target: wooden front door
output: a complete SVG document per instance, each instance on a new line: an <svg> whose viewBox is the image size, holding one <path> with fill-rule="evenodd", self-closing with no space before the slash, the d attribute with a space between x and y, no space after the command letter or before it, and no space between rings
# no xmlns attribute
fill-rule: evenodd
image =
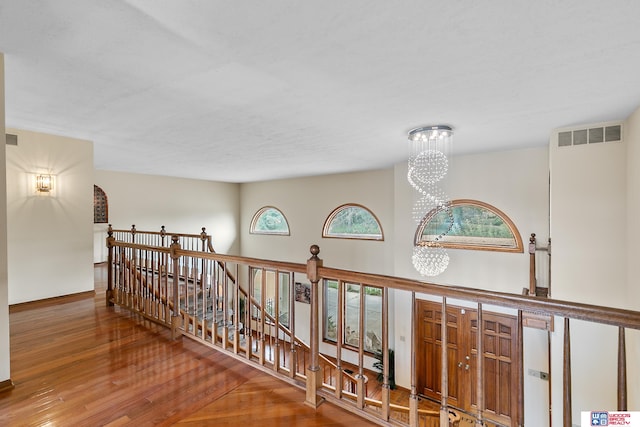
<svg viewBox="0 0 640 427"><path fill-rule="evenodd" d="M507 425L516 425L518 418L519 375L520 375L517 332L517 319L513 316L483 311L482 339L483 361L483 418L497 421ZM478 415L477 376L477 310L453 306L447 306L446 326L447 332L448 404L473 415ZM440 303L417 300L416 351L417 391L427 397L441 401L441 367L442 343L441 339L442 307Z"/></svg>

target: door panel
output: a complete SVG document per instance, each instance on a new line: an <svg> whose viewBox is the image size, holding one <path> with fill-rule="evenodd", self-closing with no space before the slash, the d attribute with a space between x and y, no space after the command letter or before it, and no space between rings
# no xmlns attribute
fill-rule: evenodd
<svg viewBox="0 0 640 427"><path fill-rule="evenodd" d="M519 362L517 342L517 320L512 316L483 312L483 369L485 380L484 389L485 409L483 414L486 418L495 420L506 424L513 423L517 420L518 402L518 393L519 377Z"/></svg>
<svg viewBox="0 0 640 427"><path fill-rule="evenodd" d="M417 389L424 395L440 401L441 389L441 357L442 347L441 326L442 322L441 307L439 303L428 303L419 306L417 311L419 320L417 342L420 349L417 353L416 364L418 371L418 380ZM449 404L453 406L460 405L461 394L464 390L459 376L460 372L458 365L461 358L458 345L461 339L459 336L461 319L459 310L452 309L447 312L447 347Z"/></svg>
<svg viewBox="0 0 640 427"><path fill-rule="evenodd" d="M484 386L483 391L484 406L483 417L509 425L517 421L519 374L519 358L517 352L517 321L515 317L483 311L482 331L483 365ZM447 305L448 404L471 414L477 414L477 336L478 326L476 310ZM440 303L418 300L416 310L418 321L416 343L417 388L420 393L435 400L441 400L441 307Z"/></svg>

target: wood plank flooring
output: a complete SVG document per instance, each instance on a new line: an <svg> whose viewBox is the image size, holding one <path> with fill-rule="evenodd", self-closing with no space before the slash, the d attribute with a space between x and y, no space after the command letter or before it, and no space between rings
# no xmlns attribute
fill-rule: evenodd
<svg viewBox="0 0 640 427"><path fill-rule="evenodd" d="M260 427L279 426L367 426L372 424L327 402L315 410L304 404L304 392L212 349L187 339L172 341L167 330L117 307L106 308L104 302L106 268L96 266L96 293L15 307L10 310L11 352L11 376L16 388L0 394L0 426L7 426L163 426L228 426L259 423Z"/></svg>

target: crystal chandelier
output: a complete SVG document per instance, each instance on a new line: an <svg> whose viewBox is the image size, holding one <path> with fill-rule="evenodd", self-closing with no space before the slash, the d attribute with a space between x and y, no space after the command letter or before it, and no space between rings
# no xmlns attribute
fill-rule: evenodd
<svg viewBox="0 0 640 427"><path fill-rule="evenodd" d="M444 125L418 127L409 131L408 137L411 142L411 150L409 158L407 178L409 183L414 188L414 201L412 211L412 219L418 226L436 213L445 212L449 219L449 226L444 229L431 241L425 242L421 241L414 246L412 258L413 265L422 276L436 276L445 271L449 263L449 257L444 247L440 244L440 240L450 231L453 224L453 216L451 211L450 200L442 188L442 181L447 175L449 168L449 153L451 148L453 131L451 127Z"/></svg>

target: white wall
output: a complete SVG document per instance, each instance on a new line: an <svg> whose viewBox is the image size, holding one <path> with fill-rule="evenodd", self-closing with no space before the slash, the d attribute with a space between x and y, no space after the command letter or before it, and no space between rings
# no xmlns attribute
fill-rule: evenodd
<svg viewBox="0 0 640 427"><path fill-rule="evenodd" d="M640 247L638 243L640 236L640 195L640 107L625 121L625 139L627 146L627 255L627 301L633 302L632 309L640 311L640 287L638 283L640 276L640 263L636 262L640 257ZM630 408L640 408L640 380L630 380L640 378L640 366L635 363L628 363L628 395ZM640 360L640 331L627 331L627 360L632 361Z"/></svg>
<svg viewBox="0 0 640 427"><path fill-rule="evenodd" d="M10 376L10 340L8 302L8 283L7 260L7 220L6 207L7 203L6 192L6 144L2 143L2 148L0 148L0 382L9 380ZM5 115L4 92L4 55L0 52L0 136L4 137L5 133Z"/></svg>
<svg viewBox="0 0 640 427"><path fill-rule="evenodd" d="M238 220L240 216L239 195L239 184L234 184L169 177L96 170L94 183L103 189L107 195L109 207L109 222L117 229L130 229L133 223L139 231L159 231L163 224L168 232L199 234L203 226L212 237L214 249L219 253L232 254L239 254L240 250L239 227ZM95 225L94 239L97 255L94 262L106 261L105 243L107 224Z"/></svg>
<svg viewBox="0 0 640 427"><path fill-rule="evenodd" d="M394 235L393 184L392 169L343 174L242 184L241 191L241 221L242 255L245 256L303 263L310 257L309 247L313 244L318 244L321 250L320 255L326 265L338 268L344 268L381 274L390 274L393 270L392 240ZM381 241L347 240L343 239L322 238L322 231L325 220L334 209L346 203L358 203L368 208L375 214L382 226L385 240ZM261 208L268 205L275 206L285 215L290 227L290 236L253 235L248 232L254 214Z"/></svg>
<svg viewBox="0 0 640 427"><path fill-rule="evenodd" d="M7 146L7 194L9 285L9 303L12 304L93 290L92 245L93 201L93 146L91 142L70 138L7 128L8 133L18 134L18 146ZM44 195L36 194L33 176L38 173L49 173L55 176L54 192Z"/></svg>
<svg viewBox="0 0 640 427"><path fill-rule="evenodd" d="M393 264L394 213L393 204L393 170L387 169L362 172L241 184L241 231L243 256L301 263L305 263L311 255L309 249L312 244L319 244L321 257L325 266L382 274L393 274ZM384 241L321 238L324 222L334 209L346 203L355 203L365 206L375 214L383 229ZM289 222L290 236L260 235L249 234L250 223L255 213L266 205L278 207ZM301 325L308 325L309 319L308 305L296 303L296 335L304 339L310 334ZM320 342L320 351L335 357L335 347ZM343 358L354 364L357 360L357 353L344 349ZM367 358L365 364L371 366L373 359ZM303 281L309 283L304 275Z"/></svg>
<svg viewBox="0 0 640 427"><path fill-rule="evenodd" d="M629 301L627 291L627 167L627 142L600 143L565 147L558 147L557 134L553 134L550 143L551 189L551 231L553 247L552 285L554 298L607 306L627 308L636 302ZM584 322L570 321L572 353L572 418L577 422L580 412L598 409L616 409L616 385L617 329ZM556 332L552 338L555 351L552 369L559 374L553 376L553 408L562 408L562 324L558 324ZM561 411L554 411L554 423L560 424ZM598 393L592 392L596 383Z"/></svg>

